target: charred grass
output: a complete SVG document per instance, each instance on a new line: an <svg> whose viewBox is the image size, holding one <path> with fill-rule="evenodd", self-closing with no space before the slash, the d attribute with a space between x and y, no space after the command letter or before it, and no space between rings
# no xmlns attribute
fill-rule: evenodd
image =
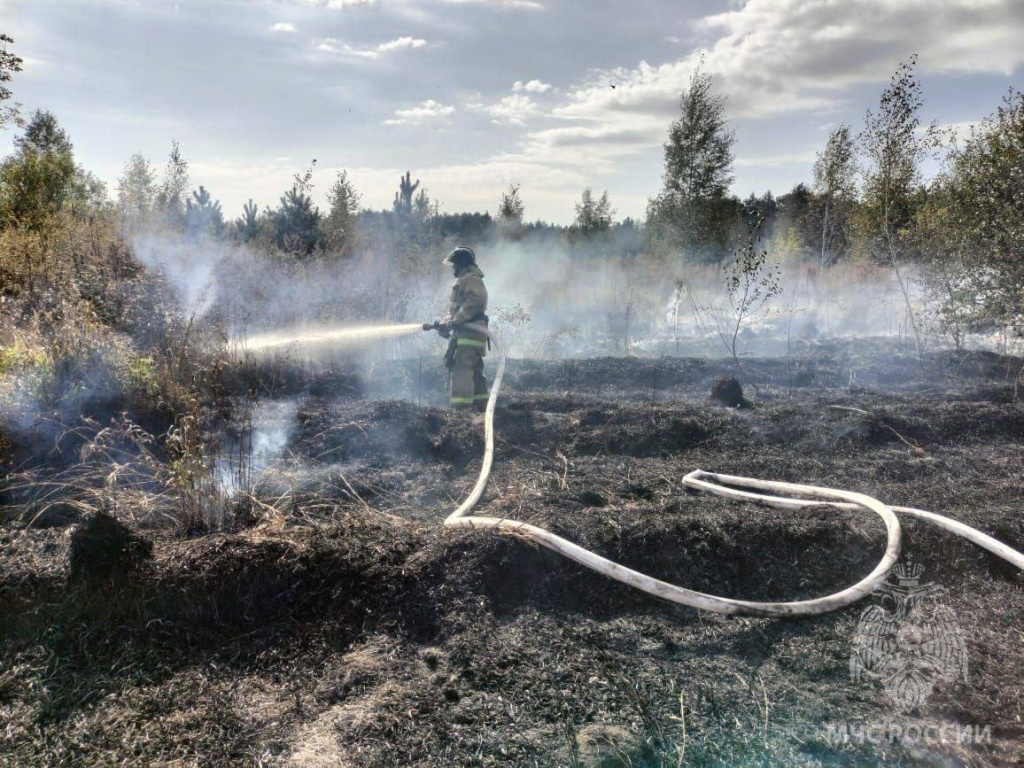
<svg viewBox="0 0 1024 768"><path fill-rule="evenodd" d="M919 725L990 725L991 743L979 745L831 744L825 723L891 720L893 709L879 686L849 680L850 639L864 605L816 618L782 621L706 615L649 598L516 539L441 529L440 522L474 482L482 446L480 422L436 407L370 396L380 385L335 372L290 390L300 401L290 443L289 503L227 530L184 539L160 528L98 526L100 543L83 536L88 524L28 527L17 518L0 529L0 765L593 766L764 765L1015 765L1023 758L1024 602L1021 578L986 554L937 530L905 519L906 548L941 586L968 641L969 680L943 686L907 719ZM752 409L726 410L703 402L722 368L699 360L515 362L496 420L498 461L481 508L487 513L532 522L650 575L714 594L769 600L809 597L842 588L870 570L884 546L883 526L869 516L817 507L798 513L774 511L684 492L679 480L693 468L857 489L887 501L945 512L1024 549L1020 472L1024 462L1024 411L1003 378L1003 358L933 359L927 371L916 361L892 356L877 364L831 348L815 356L812 382L795 387L785 361L747 362L762 394ZM409 369L397 366L378 374L391 390L402 387ZM118 569L90 568L90 556L107 563L111 546L127 555Z"/></svg>

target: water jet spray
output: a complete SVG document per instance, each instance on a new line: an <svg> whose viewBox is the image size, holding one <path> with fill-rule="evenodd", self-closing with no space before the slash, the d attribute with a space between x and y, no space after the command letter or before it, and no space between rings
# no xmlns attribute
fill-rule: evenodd
<svg viewBox="0 0 1024 768"><path fill-rule="evenodd" d="M293 345L306 346L313 346L329 344L339 345L352 344L376 339L407 335L420 330L423 326L417 323L370 326L330 328L303 331L279 331L248 337L238 343L248 351L261 351Z"/></svg>

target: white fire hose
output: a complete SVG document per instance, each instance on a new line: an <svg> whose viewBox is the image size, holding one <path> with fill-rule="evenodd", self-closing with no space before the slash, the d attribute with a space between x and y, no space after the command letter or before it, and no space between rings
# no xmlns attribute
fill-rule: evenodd
<svg viewBox="0 0 1024 768"><path fill-rule="evenodd" d="M614 562L540 527L514 520L469 514L481 498L492 469L494 450L493 415L506 364L505 355L496 337L484 325L466 325L470 330L486 334L492 341L500 358L485 410L485 450L479 477L468 497L444 522L445 527L495 530L499 533L521 537L554 551L590 569L654 596L699 609L721 613L763 616L794 616L823 614L852 604L879 587L886 579L901 553L901 528L894 512L918 518L967 539L1024 571L1024 554L969 526L931 512L905 507L892 507L864 494L815 486L767 481L695 470L682 479L687 486L738 500L752 501L786 509L794 509L823 504L838 509L848 510L862 508L878 514L887 528L887 543L884 555L871 573L852 586L833 594L812 599L786 602L765 602L730 599L691 590L659 580ZM759 493L741 488L771 492Z"/></svg>

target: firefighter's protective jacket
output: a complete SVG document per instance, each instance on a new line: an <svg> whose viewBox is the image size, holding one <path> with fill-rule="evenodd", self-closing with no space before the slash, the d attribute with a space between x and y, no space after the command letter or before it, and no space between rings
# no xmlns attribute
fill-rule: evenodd
<svg viewBox="0 0 1024 768"><path fill-rule="evenodd" d="M486 288L483 282L484 273L476 266L471 264L461 269L452 285L447 322L456 330L459 339L481 343L472 345L483 348L487 337L480 333L458 327L465 323L486 324L486 313L488 297Z"/></svg>

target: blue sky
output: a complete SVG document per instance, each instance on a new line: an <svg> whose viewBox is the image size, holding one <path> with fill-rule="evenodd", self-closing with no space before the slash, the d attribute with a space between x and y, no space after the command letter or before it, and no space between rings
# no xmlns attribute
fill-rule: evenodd
<svg viewBox="0 0 1024 768"><path fill-rule="evenodd" d="M12 36L26 66L12 86L24 109L50 108L69 130L80 162L114 187L127 158L138 151L162 168L172 139L179 141L195 186L203 183L234 217L249 197L273 205L295 174L317 158L316 194L323 199L337 169L347 169L368 207L389 206L400 174L410 169L446 211L492 210L508 183L521 183L527 217L566 223L584 186L608 191L619 216L642 216L647 198L659 191L663 140L688 77L700 58L728 99L737 138L736 193L785 190L810 177L811 164L831 128L843 121L857 128L898 62L917 52L929 119L964 126L992 112L1009 86L1024 87L1024 3L1019 0L696 0L229 0L0 0L0 31ZM0 152L10 151L12 133L0 134Z"/></svg>

